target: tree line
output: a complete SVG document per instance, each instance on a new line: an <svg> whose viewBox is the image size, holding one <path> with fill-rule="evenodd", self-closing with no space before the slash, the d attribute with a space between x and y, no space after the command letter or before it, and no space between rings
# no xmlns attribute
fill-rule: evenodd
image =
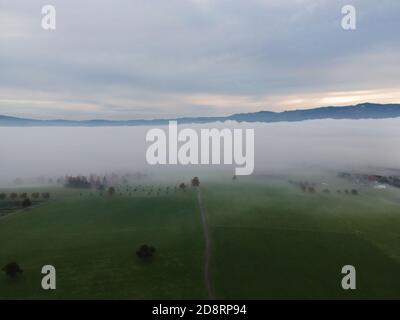
<svg viewBox="0 0 400 320"><path fill-rule="evenodd" d="M31 198L37 200L41 199L46 200L50 199L50 193L48 192L38 193L40 192L35 192L30 194L30 198L29 196L26 192L22 193L20 193L12 192L8 194L6 193L0 193L0 200L8 200L6 199L12 200L16 200L20 199L23 200Z"/></svg>

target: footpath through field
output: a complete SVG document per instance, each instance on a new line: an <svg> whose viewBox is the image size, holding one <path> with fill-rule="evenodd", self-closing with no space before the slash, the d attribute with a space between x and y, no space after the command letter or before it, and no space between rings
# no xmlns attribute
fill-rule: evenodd
<svg viewBox="0 0 400 320"><path fill-rule="evenodd" d="M210 277L209 268L211 253L211 242L209 234L209 230L207 220L207 213L202 200L201 192L200 187L197 187L197 195L199 207L200 209L203 228L203 232L205 241L204 266L203 265L204 279L204 283L207 290L208 299L214 299L214 294L212 289Z"/></svg>

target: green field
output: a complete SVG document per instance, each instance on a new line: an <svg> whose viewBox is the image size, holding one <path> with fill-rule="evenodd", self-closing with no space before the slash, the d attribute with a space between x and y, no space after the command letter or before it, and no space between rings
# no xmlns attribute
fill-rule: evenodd
<svg viewBox="0 0 400 320"><path fill-rule="evenodd" d="M232 299L253 299L276 298L293 299L304 298L308 299L335 298L400 298L400 203L396 201L400 194L398 190L363 190L359 196L329 194L306 194L273 178L272 184L263 180L245 184L234 184L229 188L223 185L215 185L204 193L210 215L210 224L213 241L213 277L216 294L219 298ZM349 264L355 266L357 271L357 290L344 291L341 287L341 267Z"/></svg>
<svg viewBox="0 0 400 320"><path fill-rule="evenodd" d="M83 191L83 196L78 192L59 188L52 190L51 200L42 206L21 211L0 220L0 266L12 261L18 262L24 271L23 276L16 281L9 281L2 273L0 279L0 298L19 298L138 299L205 298L205 290L202 285L201 268L203 246L199 212L194 195L189 192L172 196L148 197L141 195L133 197L124 196L104 197L97 195L90 196L88 191ZM41 267L46 264L55 265L57 272L57 290L49 292L41 289ZM139 246L147 243L156 247L157 255L153 261L139 261L135 254Z"/></svg>
<svg viewBox="0 0 400 320"><path fill-rule="evenodd" d="M400 298L400 189L375 190L369 187L359 187L359 196L330 193L308 194L288 183L287 178L271 177L257 177L234 181L228 179L224 182L202 181L202 198L207 211L212 244L211 269L211 281L217 298L225 299L326 298ZM25 272L15 281L8 280L4 274L0 274L0 298L108 299L206 299L207 295L202 278L204 242L200 213L195 190L153 196L145 194L102 196L95 192L53 188L50 201L37 207L21 210L0 219L0 266L12 261L17 261ZM41 267L47 263L57 268L57 291L45 291L41 289ZM341 287L341 267L349 264L355 266L357 271L357 290L344 291ZM142 243L154 245L157 249L155 257L150 261L140 261L134 253ZM330 185L334 188L350 187L344 182L332 178Z"/></svg>

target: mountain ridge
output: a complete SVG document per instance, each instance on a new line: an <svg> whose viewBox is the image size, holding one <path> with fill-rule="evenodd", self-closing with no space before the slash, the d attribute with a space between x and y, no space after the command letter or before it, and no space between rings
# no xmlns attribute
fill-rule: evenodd
<svg viewBox="0 0 400 320"><path fill-rule="evenodd" d="M281 122L294 122L310 120L327 119L347 119L351 120L370 119L383 119L400 117L400 104L385 104L364 103L360 104L347 106L330 106L307 109L292 110L279 112L267 111L260 111L248 113L238 113L227 116L205 117L187 117L164 119L153 119L147 120L143 119L129 120L109 120L103 119L81 120L66 120L62 119L50 120L44 120L21 118L10 116L0 115L0 126L4 127L35 126L84 126L88 127L111 126L128 126L151 125L164 125L171 121L177 121L181 124L194 124L231 121L242 122L262 122L266 123Z"/></svg>

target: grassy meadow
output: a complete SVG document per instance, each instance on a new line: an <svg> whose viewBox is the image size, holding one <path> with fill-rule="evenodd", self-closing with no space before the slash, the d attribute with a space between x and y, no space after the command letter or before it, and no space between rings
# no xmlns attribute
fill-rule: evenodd
<svg viewBox="0 0 400 320"><path fill-rule="evenodd" d="M193 194L188 192L169 196L165 195L149 197L144 193L131 196L100 197L98 192L70 190L61 188L51 190L51 201L39 207L27 209L0 219L0 266L12 261L18 262L24 271L22 276L16 281L9 281L2 272L0 279L0 299L10 298L101 299L146 299L159 298L164 299L205 298L205 290L202 285L201 268L203 246L199 210ZM57 291L45 291L41 289L41 267L46 264L55 265L57 272ZM140 261L135 253L139 246L148 243L157 249L155 261Z"/></svg>
<svg viewBox="0 0 400 320"><path fill-rule="evenodd" d="M217 298L226 299L308 299L331 298L400 298L400 190L392 188L378 190L365 186L357 186L360 195L337 194L336 189L352 187L349 182L331 177L328 182L332 192L308 194L288 182L288 177L259 176L251 178L227 179L223 182L201 181L202 196L207 212L212 245L211 266L211 281ZM12 261L17 261L25 272L15 281L8 280L4 274L0 274L0 299L45 299L207 299L202 276L204 243L199 207L195 190L173 192L157 196L139 192L133 195L118 193L112 197L102 196L96 191L55 188L50 190L51 199L39 206L21 210L0 219L0 266ZM45 291L41 289L41 266L51 264L57 268L57 291ZM357 272L357 290L344 291L341 287L341 268L346 264L355 265ZM141 261L134 255L138 247L145 243L155 246L157 252L151 261ZM317 183L328 179L315 177Z"/></svg>
<svg viewBox="0 0 400 320"><path fill-rule="evenodd" d="M289 186L283 179L271 178L263 178L247 183L233 182L229 188L218 184L208 187L205 195L210 216L210 225L213 242L213 276L217 297L227 299L273 299L277 298L290 299L331 299L400 298L400 190L378 190L362 187L358 196L339 194L335 192L328 194L308 194L293 186ZM341 268L347 264L354 265L357 271L357 290L344 291L341 287ZM338 188L349 187L344 182L335 180L331 183Z"/></svg>

